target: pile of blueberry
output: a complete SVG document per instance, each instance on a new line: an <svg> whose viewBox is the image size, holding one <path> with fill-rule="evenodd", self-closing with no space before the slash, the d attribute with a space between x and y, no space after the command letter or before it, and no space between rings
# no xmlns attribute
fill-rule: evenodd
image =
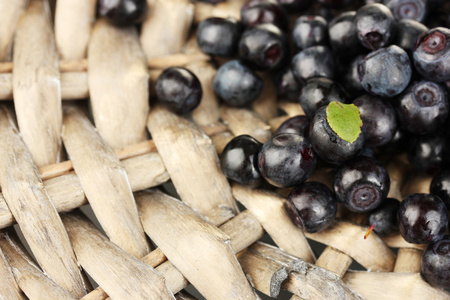
<svg viewBox="0 0 450 300"><path fill-rule="evenodd" d="M228 143L221 156L222 170L230 180L254 188L291 188L284 208L297 226L311 233L327 229L336 217L338 203L351 212L368 214L369 222L380 237L400 232L406 242L429 245L422 257L422 277L434 287L450 289L450 243L448 210L450 206L449 105L450 71L450 0L250 0L241 8L241 19L213 17L205 20L196 27L199 48L217 62L218 68L213 83L213 90L227 106L247 107L261 94L264 84L258 72L267 72L273 75L279 99L298 102L306 114L286 120L264 145L249 135L237 136ZM188 113L198 105L202 96L202 88L196 76L185 68L171 68L164 71L156 83L156 94L159 101L178 113ZM406 152L413 170L434 176L429 194L411 194L402 199L387 198L391 181L383 163L391 156ZM334 173L333 191L320 182L307 181L318 165L332 168ZM221 0L203 0L215 4Z"/></svg>

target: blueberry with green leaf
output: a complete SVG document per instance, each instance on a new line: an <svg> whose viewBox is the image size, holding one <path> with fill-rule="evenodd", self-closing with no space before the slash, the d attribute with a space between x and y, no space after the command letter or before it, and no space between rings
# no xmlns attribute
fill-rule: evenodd
<svg viewBox="0 0 450 300"><path fill-rule="evenodd" d="M316 154L323 160L332 164L339 164L356 156L363 148L365 138L361 129L363 124L358 107L352 104L345 104L333 101L326 106L322 107L316 111L311 121L309 135L312 146Z"/></svg>

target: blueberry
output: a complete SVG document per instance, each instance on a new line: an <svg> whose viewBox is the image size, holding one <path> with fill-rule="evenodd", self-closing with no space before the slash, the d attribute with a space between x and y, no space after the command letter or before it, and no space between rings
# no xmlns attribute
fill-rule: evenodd
<svg viewBox="0 0 450 300"><path fill-rule="evenodd" d="M277 187L290 187L303 183L311 174L315 168L316 164L316 157L311 147L309 140L297 134L283 133L274 136L265 143L258 154L258 166L262 176L271 184Z"/></svg>
<svg viewBox="0 0 450 300"><path fill-rule="evenodd" d="M199 104L203 95L201 83L192 72L187 69L179 67L171 67L166 69L165 69L157 79L155 85L156 94L158 102L175 112L180 114L184 114L193 111Z"/></svg>
<svg viewBox="0 0 450 300"><path fill-rule="evenodd" d="M424 252L422 256L421 263L421 274L424 279L432 286L438 288L450 288L450 236L446 235L440 240L429 244L427 248Z"/></svg>
<svg viewBox="0 0 450 300"><path fill-rule="evenodd" d="M302 87L302 85L296 80L290 67L290 65L278 71L275 77L275 84L277 91L277 97L280 99L294 102L298 100Z"/></svg>
<svg viewBox="0 0 450 300"><path fill-rule="evenodd" d="M349 11L341 14L336 17L330 22L328 27L329 39L332 50L333 49L334 53L341 57L353 57L363 52L363 48L359 41L356 31L356 27L354 23L354 20L356 13L355 11Z"/></svg>
<svg viewBox="0 0 450 300"><path fill-rule="evenodd" d="M284 65L286 61L288 54L287 40L284 33L277 27L271 24L263 24L248 28L244 31L239 42L239 57L254 69L261 70L274 70Z"/></svg>
<svg viewBox="0 0 450 300"><path fill-rule="evenodd" d="M232 18L223 19L223 18L212 17L203 21L198 25L197 32L197 41L201 51L207 54L229 57L233 56L236 52L238 43L241 35L241 24L236 19Z"/></svg>
<svg viewBox="0 0 450 300"><path fill-rule="evenodd" d="M251 0L242 6L240 13L242 23L247 27L251 27L260 24L264 24L269 23L274 25L278 27L282 30L287 30L288 26L288 21L287 15L284 9L278 1L272 0Z"/></svg>
<svg viewBox="0 0 450 300"><path fill-rule="evenodd" d="M337 210L337 203L335 198L331 191L322 183L309 181L298 186L294 187L288 196L284 206L289 216L296 226L310 233L320 232L331 225L336 216Z"/></svg>
<svg viewBox="0 0 450 300"><path fill-rule="evenodd" d="M419 36L424 32L428 30L426 26L419 22L414 20L406 19L401 19L397 24L397 33L395 38L394 43L395 44L402 48L411 55L415 47L416 42Z"/></svg>
<svg viewBox="0 0 450 300"><path fill-rule="evenodd" d="M397 216L400 233L407 242L417 244L432 243L441 240L444 236L448 226L448 213L445 204L436 196L429 194L410 194L404 198L400 205Z"/></svg>
<svg viewBox="0 0 450 300"><path fill-rule="evenodd" d="M397 20L408 19L415 20L419 22L423 22L427 13L427 0L384 0L384 4L390 9L394 16Z"/></svg>
<svg viewBox="0 0 450 300"><path fill-rule="evenodd" d="M299 115L288 119L280 125L280 126L274 134L275 135L282 133L291 133L299 135L306 137L308 137L310 120L307 116L303 115Z"/></svg>
<svg viewBox="0 0 450 300"><path fill-rule="evenodd" d="M294 27L292 31L292 37L294 43L298 49L305 49L312 46L321 45L326 45L328 42L327 21L323 17L319 16L309 15L301 15L296 21Z"/></svg>
<svg viewBox="0 0 450 300"><path fill-rule="evenodd" d="M364 57L363 54L355 57L348 63L344 67L343 76L341 76L341 83L348 92L355 98L362 95L366 94L365 90L362 86L359 79L358 70L358 65Z"/></svg>
<svg viewBox="0 0 450 300"><path fill-rule="evenodd" d="M311 78L316 77L322 77L333 78L335 74L335 70L336 66L332 51L328 47L324 46L314 46L306 49L298 53L293 57L291 65L292 70L295 77L298 81L303 82Z"/></svg>
<svg viewBox="0 0 450 300"><path fill-rule="evenodd" d="M138 23L142 22L145 16L147 8L147 0L118 0L114 1L106 0L98 0L98 9L99 15L103 17L112 24L116 26L123 27L132 25Z"/></svg>
<svg viewBox="0 0 450 300"><path fill-rule="evenodd" d="M441 82L450 80L450 29L442 27L438 27L425 32L418 38L413 55L414 64L418 72L426 79L436 82Z"/></svg>
<svg viewBox="0 0 450 300"><path fill-rule="evenodd" d="M373 51L388 45L394 36L395 26L395 19L390 10L384 5L377 3L368 4L358 9L354 21L356 28L358 38L363 46Z"/></svg>
<svg viewBox="0 0 450 300"><path fill-rule="evenodd" d="M386 199L390 186L390 178L385 168L377 160L367 157L359 156L341 165L336 172L333 185L337 200L350 210L356 212L365 212L370 211L376 208Z"/></svg>
<svg viewBox="0 0 450 300"><path fill-rule="evenodd" d="M407 87L412 75L412 70L409 58L406 52L398 46L393 45L388 47L377 50L370 53L358 63L358 74L360 82L363 87L367 92L384 97L392 97L398 95Z"/></svg>
<svg viewBox="0 0 450 300"><path fill-rule="evenodd" d="M409 161L414 169L423 172L430 174L433 174L441 168L447 161L448 151L447 140L443 134L437 134L424 135L418 136L416 135L409 139L407 150L407 156Z"/></svg>
<svg viewBox="0 0 450 300"><path fill-rule="evenodd" d="M261 78L257 75L247 66L237 60L232 60L220 66L213 80L213 89L220 97L223 100L228 104L234 106L244 106L249 104L255 100L261 93L263 85Z"/></svg>
<svg viewBox="0 0 450 300"><path fill-rule="evenodd" d="M382 204L378 207L369 213L369 224L374 225L374 230L379 237L385 237L393 234L398 233L397 214L400 202L393 198L386 198Z"/></svg>
<svg viewBox="0 0 450 300"><path fill-rule="evenodd" d="M450 209L450 170L446 169L444 169L435 174L430 184L430 193L437 196L443 201L447 208L448 209Z"/></svg>
<svg viewBox="0 0 450 300"><path fill-rule="evenodd" d="M249 135L241 135L232 139L225 147L221 155L221 163L222 169L227 177L228 178L243 185L253 187L257 187L261 185L263 181L263 179L257 167L256 158L263 144L258 141Z"/></svg>

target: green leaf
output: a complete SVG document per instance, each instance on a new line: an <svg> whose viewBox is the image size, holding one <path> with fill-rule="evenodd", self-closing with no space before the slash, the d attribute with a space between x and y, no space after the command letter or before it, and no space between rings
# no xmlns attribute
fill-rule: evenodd
<svg viewBox="0 0 450 300"><path fill-rule="evenodd" d="M327 121L333 131L341 138L349 143L353 143L357 139L361 132L361 128L363 124L358 107L353 104L345 104L338 102L334 101L330 102L326 109Z"/></svg>

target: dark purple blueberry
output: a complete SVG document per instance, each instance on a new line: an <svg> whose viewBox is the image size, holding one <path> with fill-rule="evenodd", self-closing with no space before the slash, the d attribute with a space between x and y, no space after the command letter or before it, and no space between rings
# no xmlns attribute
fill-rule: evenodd
<svg viewBox="0 0 450 300"><path fill-rule="evenodd" d="M397 22L397 28L396 32L397 32L394 43L395 44L402 48L409 53L412 54L415 47L416 42L419 36L424 32L428 30L426 26L419 22L414 20L403 19Z"/></svg>
<svg viewBox="0 0 450 300"><path fill-rule="evenodd" d="M349 4L355 0L318 0L318 2L322 5L330 7L337 8L345 6Z"/></svg>
<svg viewBox="0 0 450 300"><path fill-rule="evenodd" d="M287 12L296 12L304 9L311 4L311 0L278 0L278 1Z"/></svg>
<svg viewBox="0 0 450 300"><path fill-rule="evenodd" d="M422 256L421 265L421 275L432 287L446 289L450 288L450 236L446 234L442 239L430 244L424 252Z"/></svg>
<svg viewBox="0 0 450 300"><path fill-rule="evenodd" d="M305 49L312 46L321 45L326 45L328 42L327 21L323 17L319 16L309 15L301 15L296 21L294 27L292 31L292 37L294 43L298 49Z"/></svg>
<svg viewBox="0 0 450 300"><path fill-rule="evenodd" d="M449 110L449 101L447 93L444 87L439 84L429 81L421 81L413 84L406 89L394 102L400 125L403 129L409 132L420 135L433 133L439 127L443 124L447 118Z"/></svg>
<svg viewBox="0 0 450 300"><path fill-rule="evenodd" d="M365 139L363 133L361 132L355 141L351 143L338 136L331 128L327 120L326 105L317 110L311 120L309 132L309 138L315 153L324 161L333 164L339 164L357 155L363 148Z"/></svg>
<svg viewBox="0 0 450 300"><path fill-rule="evenodd" d="M292 60L291 66L294 76L298 81L303 82L311 78L316 77L320 77L333 78L335 75L335 70L336 66L332 51L328 47L324 46L313 46L301 51L294 56Z"/></svg>
<svg viewBox="0 0 450 300"><path fill-rule="evenodd" d="M408 143L407 154L408 159L414 169L430 174L432 174L439 170L448 160L448 148L446 139L444 135L439 133L439 134L422 135L420 136L416 135L412 136Z"/></svg>
<svg viewBox="0 0 450 300"><path fill-rule="evenodd" d="M356 31L356 27L354 23L354 20L356 13L355 11L349 11L341 14L336 17L330 22L328 27L329 39L332 50L333 49L334 53L341 57L353 57L363 52L363 48L359 41Z"/></svg>
<svg viewBox="0 0 450 300"><path fill-rule="evenodd" d="M286 31L288 27L288 18L286 13L282 6L275 0L251 0L242 6L240 13L241 15L241 20L245 27L249 27L256 26L256 25L269 23L274 25L278 27L282 30Z"/></svg>
<svg viewBox="0 0 450 300"><path fill-rule="evenodd" d="M400 205L397 216L400 233L407 242L417 244L432 243L438 241L443 238L448 226L448 213L445 205L439 197L429 194L410 194L404 198Z"/></svg>
<svg viewBox="0 0 450 300"><path fill-rule="evenodd" d="M213 80L213 89L220 97L224 101L228 104L234 106L244 106L249 104L255 100L261 93L263 85L262 79L248 67L238 60L232 60L222 65L218 70Z"/></svg>
<svg viewBox="0 0 450 300"><path fill-rule="evenodd" d="M318 109L323 106L327 106L330 102L335 101L339 102L344 103L348 102L348 95L344 89L337 83L327 78L322 77L318 77L307 80L303 87L300 95L299 100L301 106L307 117L312 117L317 110Z"/></svg>
<svg viewBox="0 0 450 300"><path fill-rule="evenodd" d="M369 4L363 6L357 10L354 21L356 28L358 38L363 46L373 51L390 44L390 42L394 36L395 28L395 19L390 10L384 5L377 3Z"/></svg>
<svg viewBox="0 0 450 300"><path fill-rule="evenodd" d="M450 29L442 27L438 27L425 32L418 38L415 49L413 53L414 64L418 72L426 79L436 82L441 82L450 80Z"/></svg>
<svg viewBox="0 0 450 300"><path fill-rule="evenodd" d="M147 8L147 0L118 0L114 1L106 0L98 0L98 9L99 15L103 17L112 24L116 26L123 27L130 26L142 22L145 16Z"/></svg>
<svg viewBox="0 0 450 300"><path fill-rule="evenodd" d="M427 0L384 0L384 4L389 8L394 16L397 20L408 19L415 20L419 22L423 22L427 13Z"/></svg>
<svg viewBox="0 0 450 300"><path fill-rule="evenodd" d="M448 209L450 209L450 170L447 169L439 171L437 174L435 174L431 182L430 187L430 193L437 196L443 201L447 208Z"/></svg>
<svg viewBox="0 0 450 300"><path fill-rule="evenodd" d="M399 232L397 221L397 213L399 206L399 201L393 198L386 198L382 204L374 210L369 213L369 224L374 225L374 232L376 232L378 236L383 237L391 235Z"/></svg>
<svg viewBox="0 0 450 300"><path fill-rule="evenodd" d="M398 95L407 87L412 75L412 70L410 61L407 53L400 47L393 45L386 48L382 48L372 52L362 59L358 65L358 75L361 84L366 91L373 94L384 97L392 97Z"/></svg>
<svg viewBox="0 0 450 300"><path fill-rule="evenodd" d="M410 136L411 134L405 131L400 129L399 127L393 138L387 143L379 147L378 148L380 152L380 153L393 155L394 154L398 154L402 152L405 152L408 146L408 143L411 137Z"/></svg>
<svg viewBox="0 0 450 300"><path fill-rule="evenodd" d="M157 101L175 112L180 114L184 114L192 111L198 106L202 98L202 87L200 82L196 76L189 70L181 67L172 67L165 69L157 79L155 84L155 88L157 99Z"/></svg>
<svg viewBox="0 0 450 300"><path fill-rule="evenodd" d="M397 124L396 113L390 102L378 97L370 95L364 95L354 100L353 104L354 104L359 108L363 122L363 128L366 140L366 146L375 147L383 145L389 142L394 136L397 130Z"/></svg>
<svg viewBox="0 0 450 300"><path fill-rule="evenodd" d="M286 100L292 102L297 101L301 91L302 85L296 80L290 67L288 66L277 72L275 79L275 84L277 91L277 95L278 99Z"/></svg>
<svg viewBox="0 0 450 300"><path fill-rule="evenodd" d="M341 78L341 82L345 89L355 98L366 93L365 89L362 86L359 80L358 69L358 65L364 57L362 54L353 58L346 66L343 72L343 77Z"/></svg>
<svg viewBox="0 0 450 300"><path fill-rule="evenodd" d="M274 134L275 135L282 133L288 133L297 134L305 137L309 134L309 130L310 118L304 115L300 115L289 118L284 122L283 122Z"/></svg>
<svg viewBox="0 0 450 300"><path fill-rule="evenodd" d="M256 158L263 144L252 137L248 135L241 135L232 139L225 147L221 155L221 163L222 169L227 178L246 186L255 187L260 186L263 181L263 179L257 167Z"/></svg>
<svg viewBox="0 0 450 300"><path fill-rule="evenodd" d="M274 136L265 143L258 154L258 167L262 176L271 184L277 187L290 187L303 183L311 174L315 168L317 159L311 147L309 140L297 134L282 133Z"/></svg>
<svg viewBox="0 0 450 300"><path fill-rule="evenodd" d="M209 55L215 55L229 57L233 56L236 52L238 43L241 35L241 23L233 18L222 19L224 18L211 17L201 22L198 26L196 34L197 36L197 41L201 51Z"/></svg>
<svg viewBox="0 0 450 300"><path fill-rule="evenodd" d="M239 50L239 57L254 69L261 70L274 70L284 65L288 56L288 51L287 40L284 33L277 27L271 24L260 24L246 29L243 33L239 42L238 48Z"/></svg>
<svg viewBox="0 0 450 300"><path fill-rule="evenodd" d="M337 170L334 179L334 189L337 200L350 210L354 212L365 212L370 211L378 207L385 200L390 188L390 178L385 168L377 160L367 157L359 156L341 165Z"/></svg>
<svg viewBox="0 0 450 300"><path fill-rule="evenodd" d="M309 181L298 186L294 187L288 196L284 206L293 223L300 228L310 233L320 232L331 225L336 216L337 210L337 202L332 193L323 183Z"/></svg>

